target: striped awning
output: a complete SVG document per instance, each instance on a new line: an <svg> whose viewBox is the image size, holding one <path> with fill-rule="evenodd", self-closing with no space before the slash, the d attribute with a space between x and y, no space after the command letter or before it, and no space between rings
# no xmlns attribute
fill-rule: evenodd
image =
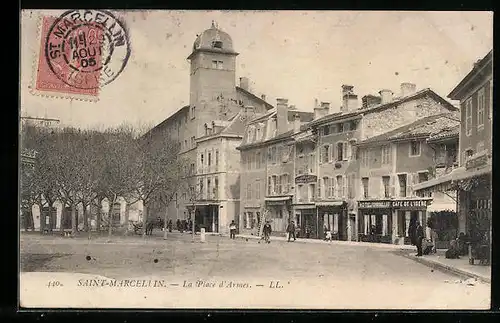
<svg viewBox="0 0 500 323"><path fill-rule="evenodd" d="M450 211L452 211L456 212L457 210L457 204L455 203L436 203L434 202L428 206L427 207L427 211L430 212Z"/></svg>

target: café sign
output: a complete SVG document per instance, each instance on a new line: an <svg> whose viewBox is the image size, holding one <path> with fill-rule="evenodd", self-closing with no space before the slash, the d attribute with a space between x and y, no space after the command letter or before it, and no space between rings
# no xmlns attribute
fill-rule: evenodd
<svg viewBox="0 0 500 323"><path fill-rule="evenodd" d="M313 183L317 181L317 176L315 175L300 175L295 178L295 182L296 184Z"/></svg>
<svg viewBox="0 0 500 323"><path fill-rule="evenodd" d="M391 206L391 202L389 201L359 201L358 204L358 208L390 208Z"/></svg>
<svg viewBox="0 0 500 323"><path fill-rule="evenodd" d="M417 208L426 207L428 202L427 200L397 200L399 201L394 201L392 202L394 208Z"/></svg>

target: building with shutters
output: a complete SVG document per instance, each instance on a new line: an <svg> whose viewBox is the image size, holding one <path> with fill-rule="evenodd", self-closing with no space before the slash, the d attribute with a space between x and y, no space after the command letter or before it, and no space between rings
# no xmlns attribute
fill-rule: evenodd
<svg viewBox="0 0 500 323"><path fill-rule="evenodd" d="M458 113L451 112L423 118L410 124L360 142L356 144L357 154L356 163L358 167L357 173L359 189L356 195L358 207L358 236L360 241L400 244L410 244L408 228L411 222L419 221L424 228L433 206L433 211L449 210L455 212L456 194L433 193L419 194L413 190L414 185L426 181L438 171L445 164L436 164L442 160L441 147L434 147L434 141L446 131L456 128L459 124ZM451 142L448 147L449 157L453 156ZM454 168L452 163L448 169Z"/></svg>
<svg viewBox="0 0 500 323"><path fill-rule="evenodd" d="M279 98L275 109L271 109L267 114L253 119L248 124L241 145L237 148L241 153L241 179L240 183L241 201L239 223L240 233L257 234L260 222L265 214L270 223L275 234L284 233L289 222L293 217L294 193L296 189L294 185L295 171L295 139L294 135L300 133L300 127L312 120L313 113L300 111L288 105L288 100Z"/></svg>
<svg viewBox="0 0 500 323"><path fill-rule="evenodd" d="M325 228L333 232L334 239L355 241L361 238L364 233L364 224L360 223L358 208L366 205L358 203L358 199L361 195L364 179L360 172L359 160L361 156L356 149L359 143L413 123L418 120L458 110L454 106L433 91L428 88L417 91L414 83L401 83L401 93L396 95L390 90L384 89L380 91L378 95L367 95L363 97L361 107L353 90L353 86L347 85L342 85L342 104L340 112L330 113L330 106L328 102L323 102L315 107L314 120L306 126L313 134L316 145L317 167L316 174L317 178L315 199L316 213L311 213L311 223L316 223L316 230L315 237L323 238Z"/></svg>
<svg viewBox="0 0 500 323"><path fill-rule="evenodd" d="M459 137L459 167L446 174L415 186L414 189L420 192L441 192L458 191L458 217L459 231L467 235L472 243L471 247L474 253L482 253L489 257L492 238L491 231L492 212L491 208L492 202L491 192L492 180L492 130L493 108L493 73L492 64L493 52L491 51L485 56L476 62L473 68L448 95L449 99L460 100L461 119Z"/></svg>

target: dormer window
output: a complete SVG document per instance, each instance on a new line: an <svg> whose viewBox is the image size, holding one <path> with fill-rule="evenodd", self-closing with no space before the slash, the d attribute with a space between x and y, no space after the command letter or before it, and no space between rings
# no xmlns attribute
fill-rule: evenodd
<svg viewBox="0 0 500 323"><path fill-rule="evenodd" d="M223 45L223 42L218 40L214 40L216 41L212 41L212 47L215 48L222 49Z"/></svg>

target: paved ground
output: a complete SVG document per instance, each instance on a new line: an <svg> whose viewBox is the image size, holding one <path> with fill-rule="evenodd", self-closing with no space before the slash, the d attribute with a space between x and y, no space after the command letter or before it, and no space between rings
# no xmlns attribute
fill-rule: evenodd
<svg viewBox="0 0 500 323"><path fill-rule="evenodd" d="M397 255L395 251L373 247L338 245L289 243L278 240L266 245L250 239L230 240L226 237L208 236L206 243L191 242L191 235L172 233L165 242L159 231L155 236L145 239L135 236L124 238L113 238L109 244L103 239L93 240L21 235L21 271L25 273L21 278L21 289L25 294L26 303L58 301L68 305L73 304L66 295L74 290L78 292L79 297L76 306L84 303L93 307L117 306L130 307L142 306L155 307L221 307L350 308L362 309L377 308L416 309L428 308L453 309L484 309L489 307L490 285L479 282L469 285L458 277L426 266L404 257ZM117 305L116 290L103 289L93 290L75 287L75 276L62 276L58 272L98 275L114 279L163 279L171 288L166 291L139 289L144 296L137 289L125 288L120 291L121 298ZM233 290L215 288L183 288L184 281L196 284L197 280L219 284L224 281L247 283L251 288L244 287ZM55 289L47 290L47 297L40 297L48 279L71 279L61 290L60 299L55 295ZM271 283L279 280L283 288L272 288ZM87 304L89 298L95 300Z"/></svg>

